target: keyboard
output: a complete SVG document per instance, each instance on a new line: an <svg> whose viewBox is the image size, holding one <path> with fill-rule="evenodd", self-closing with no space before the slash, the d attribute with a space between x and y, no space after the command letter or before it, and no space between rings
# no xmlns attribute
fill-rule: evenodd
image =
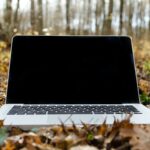
<svg viewBox="0 0 150 150"><path fill-rule="evenodd" d="M37 115L54 114L121 114L125 113L130 114L132 113L137 114L141 114L134 106L130 105L84 105L79 106L81 105L46 105L14 105L8 113L7 115Z"/></svg>

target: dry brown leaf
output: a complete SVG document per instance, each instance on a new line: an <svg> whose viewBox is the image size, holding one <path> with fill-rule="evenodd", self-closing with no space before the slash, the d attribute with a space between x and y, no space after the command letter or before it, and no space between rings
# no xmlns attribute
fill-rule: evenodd
<svg viewBox="0 0 150 150"><path fill-rule="evenodd" d="M139 81L139 85L142 91L145 93L149 94L150 92L150 82L146 80L140 79Z"/></svg>
<svg viewBox="0 0 150 150"><path fill-rule="evenodd" d="M11 137L12 136L18 135L23 133L23 130L17 127L12 127L9 133Z"/></svg>
<svg viewBox="0 0 150 150"><path fill-rule="evenodd" d="M0 128L3 127L4 123L4 120L0 120Z"/></svg>
<svg viewBox="0 0 150 150"><path fill-rule="evenodd" d="M120 135L125 138L130 138L130 143L132 147L133 150L149 150L150 146L150 126L145 127L147 126L144 127L146 128L142 128L142 126L138 125L134 125L133 128L124 128L120 129Z"/></svg>
<svg viewBox="0 0 150 150"><path fill-rule="evenodd" d="M15 150L16 148L15 144L10 140L8 140L4 143L6 144L2 147L2 150Z"/></svg>
<svg viewBox="0 0 150 150"><path fill-rule="evenodd" d="M98 127L98 135L103 135L104 136L106 134L108 127L105 122L103 124Z"/></svg>
<svg viewBox="0 0 150 150"><path fill-rule="evenodd" d="M148 126L144 129L140 127L142 126L137 126L135 125L133 130L134 134L133 136L132 134L132 137L130 141L130 144L134 146L133 147L132 149L134 150L138 150L136 149L141 150L149 150L150 148L150 126Z"/></svg>

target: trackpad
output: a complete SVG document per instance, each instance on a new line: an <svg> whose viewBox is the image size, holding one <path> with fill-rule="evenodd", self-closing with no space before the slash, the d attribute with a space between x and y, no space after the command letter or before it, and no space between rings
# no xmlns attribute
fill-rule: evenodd
<svg viewBox="0 0 150 150"><path fill-rule="evenodd" d="M104 123L105 119L106 119L106 115L100 115L84 114L85 115L81 114L77 115L78 114L70 114L68 115L49 115L48 118L47 122L49 125L54 124L59 124L63 123L67 125L72 125L72 123L75 123L77 125L81 125L82 123L89 124L100 124ZM112 118L111 121L113 124L113 119L115 118Z"/></svg>
<svg viewBox="0 0 150 150"><path fill-rule="evenodd" d="M46 124L47 120L47 116L45 115L8 115L4 121L4 125L10 125L14 126L23 125L42 125Z"/></svg>

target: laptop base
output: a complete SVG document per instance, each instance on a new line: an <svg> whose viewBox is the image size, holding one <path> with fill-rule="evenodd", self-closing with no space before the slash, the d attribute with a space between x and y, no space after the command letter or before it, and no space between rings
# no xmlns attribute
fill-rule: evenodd
<svg viewBox="0 0 150 150"><path fill-rule="evenodd" d="M59 125L63 123L66 125L72 125L73 121L76 125L82 125L82 121L83 122L87 124L100 124L104 123L105 120L106 122L106 124L113 124L113 123L115 119L120 121L126 118L128 115L124 113L125 114L58 114L34 115L7 115L8 111L16 104L6 104L2 106L0 110L0 120L4 120L4 126L5 126L9 128L12 126L16 126L26 130L36 127L44 127L52 125ZM138 109L142 114L133 114L130 119L131 123L136 124L150 124L150 119L148 119L150 115L150 110L143 105L141 104L129 104L131 105ZM127 104L122 104L125 105Z"/></svg>

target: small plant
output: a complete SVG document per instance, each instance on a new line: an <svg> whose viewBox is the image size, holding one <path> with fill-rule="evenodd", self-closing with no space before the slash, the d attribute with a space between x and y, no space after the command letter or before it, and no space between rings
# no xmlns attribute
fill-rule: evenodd
<svg viewBox="0 0 150 150"><path fill-rule="evenodd" d="M150 98L147 94L143 93L141 95L140 93L140 98L141 102L145 105L150 104Z"/></svg>
<svg viewBox="0 0 150 150"><path fill-rule="evenodd" d="M150 75L150 61L146 61L143 66L144 72L147 74L145 75Z"/></svg>

